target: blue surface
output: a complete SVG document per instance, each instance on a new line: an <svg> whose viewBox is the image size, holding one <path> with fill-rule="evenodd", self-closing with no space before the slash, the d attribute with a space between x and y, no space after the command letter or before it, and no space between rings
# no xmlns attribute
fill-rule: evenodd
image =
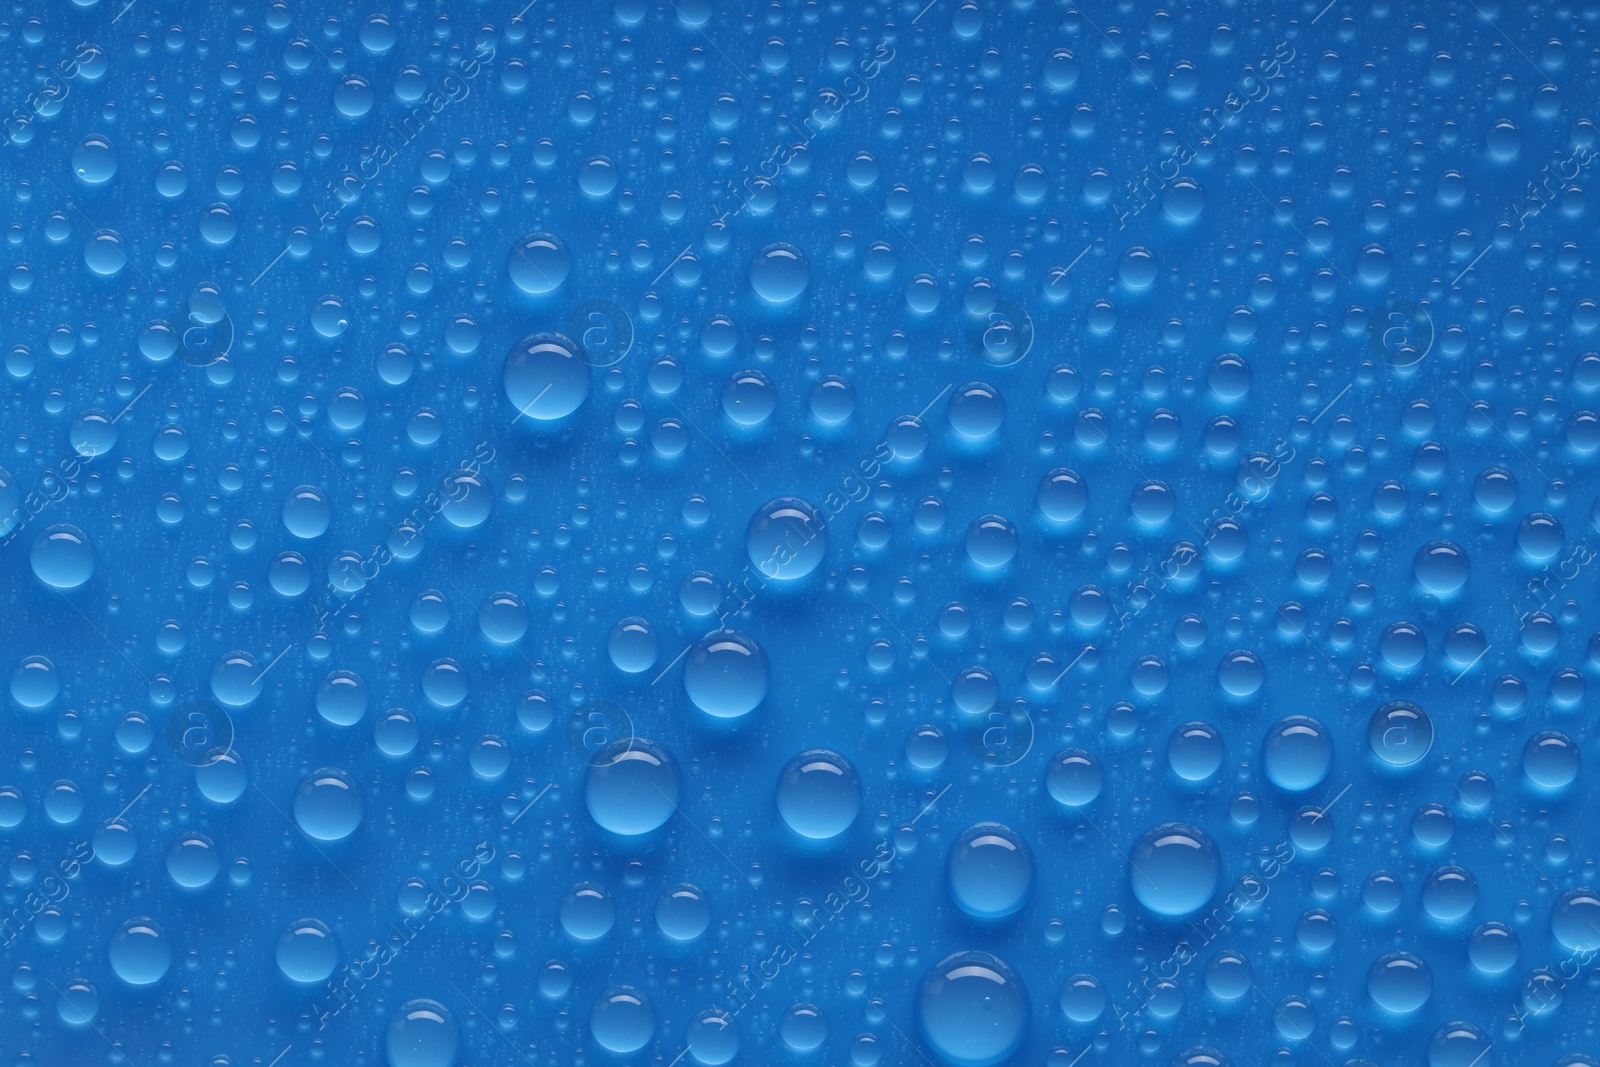
<svg viewBox="0 0 1600 1067"><path fill-rule="evenodd" d="M0 631L10 664L0 794L4 855L0 1054L8 1064L1027 1064L1597 1064L1600 1049L1593 714L1600 363L1592 235L1594 17L1569 5L1228 4L1175 11L1023 1L728 6L705 0L210 4L60 0L0 11L0 192L8 205Z"/></svg>

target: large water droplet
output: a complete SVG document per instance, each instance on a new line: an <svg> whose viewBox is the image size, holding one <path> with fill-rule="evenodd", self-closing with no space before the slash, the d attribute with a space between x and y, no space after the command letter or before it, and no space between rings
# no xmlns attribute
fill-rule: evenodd
<svg viewBox="0 0 1600 1067"><path fill-rule="evenodd" d="M1027 1038L1031 1017L1028 995L1017 975L1007 963L984 951L967 951L948 956L929 969L918 989L916 1007L917 1022L932 1051L953 1067L992 1067L1014 1054Z"/></svg>
<svg viewBox="0 0 1600 1067"><path fill-rule="evenodd" d="M1081 807L1097 799L1103 787L1104 773L1098 760L1088 752L1080 749L1069 749L1059 753L1051 760L1047 774L1047 784L1051 797L1059 804L1071 807Z"/></svg>
<svg viewBox="0 0 1600 1067"><path fill-rule="evenodd" d="M1572 738L1559 731L1548 730L1538 732L1529 739L1524 747L1522 761L1523 770L1530 782L1542 789L1554 791L1564 789L1578 777L1580 766L1579 748Z"/></svg>
<svg viewBox="0 0 1600 1067"><path fill-rule="evenodd" d="M360 789L348 773L340 769L328 768L315 771L302 780L294 795L293 812L297 824L308 836L320 841L337 841L348 837L362 823L364 804Z"/></svg>
<svg viewBox="0 0 1600 1067"><path fill-rule="evenodd" d="M825 556L828 544L826 527L821 516L810 503L795 497L780 497L763 504L751 518L746 531L746 549L751 562L767 578L789 581L799 579L813 572Z"/></svg>
<svg viewBox="0 0 1600 1067"><path fill-rule="evenodd" d="M788 762L779 777L776 795L777 806L786 824L801 836L816 840L825 840L842 834L855 820L861 805L861 785L859 775L849 761L837 753L824 749L814 749L798 754Z"/></svg>
<svg viewBox="0 0 1600 1067"><path fill-rule="evenodd" d="M95 552L86 534L75 526L60 524L47 528L35 541L30 552L29 561L34 574L47 585L63 590L76 588L87 582L94 572L96 560Z"/></svg>
<svg viewBox="0 0 1600 1067"><path fill-rule="evenodd" d="M703 935L711 923L711 906L703 890L687 883L680 883L664 890L658 899L655 909L656 924L666 936L677 941L691 941Z"/></svg>
<svg viewBox="0 0 1600 1067"><path fill-rule="evenodd" d="M144 986L158 982L165 976L172 962L173 950L171 939L162 928L148 918L135 918L124 922L112 936L108 952L112 968L119 978L131 985Z"/></svg>
<svg viewBox="0 0 1600 1067"><path fill-rule="evenodd" d="M558 913L562 928L570 937L580 941L597 940L610 932L616 922L616 905L609 890L596 882L583 882L570 888L562 899Z"/></svg>
<svg viewBox="0 0 1600 1067"><path fill-rule="evenodd" d="M527 336L512 347L505 359L502 387L517 413L512 422L525 418L540 421L553 421L567 417L579 408L588 396L590 388L590 367L580 356L578 347L562 334L543 333Z"/></svg>
<svg viewBox="0 0 1600 1067"><path fill-rule="evenodd" d="M1220 859L1215 845L1205 832L1187 823L1168 822L1149 829L1136 841L1130 853L1129 879L1136 897L1151 911L1167 916L1181 916L1193 913L1210 901L1220 881Z"/></svg>
<svg viewBox="0 0 1600 1067"><path fill-rule="evenodd" d="M216 700L227 707L240 708L250 705L261 693L263 672L256 658L247 652L233 651L219 658L213 668L210 679L212 693Z"/></svg>
<svg viewBox="0 0 1600 1067"><path fill-rule="evenodd" d="M534 233L524 237L515 244L508 255L508 270L511 280L523 293L538 296L552 292L563 284L571 270L571 257L565 245L560 239L549 233Z"/></svg>
<svg viewBox="0 0 1600 1067"><path fill-rule="evenodd" d="M1000 568L1011 562L1017 553L1019 545L1018 533L1015 526L1005 517L995 514L988 514L973 520L967 532L965 546L968 557L981 568L988 570Z"/></svg>
<svg viewBox="0 0 1600 1067"><path fill-rule="evenodd" d="M1566 891L1558 898L1551 911L1551 932L1558 942L1574 952L1592 953L1600 950L1600 892L1587 886Z"/></svg>
<svg viewBox="0 0 1600 1067"><path fill-rule="evenodd" d="M1370 750L1385 764L1396 767L1408 767L1420 761L1430 751L1435 736L1431 719L1420 707L1408 701L1393 701L1380 707L1369 720L1368 737Z"/></svg>
<svg viewBox="0 0 1600 1067"><path fill-rule="evenodd" d="M1293 792L1305 791L1314 787L1325 779L1331 766L1333 754L1332 740L1320 722L1305 716L1288 716L1270 728L1263 743L1262 764L1267 777L1278 787Z"/></svg>
<svg viewBox="0 0 1600 1067"><path fill-rule="evenodd" d="M1002 824L986 821L968 828L951 845L946 862L946 877L951 898L968 914L979 919L998 919L1014 914L1028 902L1033 888L1034 864L1031 852L1018 834Z"/></svg>
<svg viewBox="0 0 1600 1067"><path fill-rule="evenodd" d="M390 1018L385 1037L385 1049L389 1067L454 1067L457 1060L459 1037L458 1025L448 1009L438 1002L430 999L415 999L403 1004Z"/></svg>
<svg viewBox="0 0 1600 1067"><path fill-rule="evenodd" d="M786 304L798 298L807 288L810 278L809 265L804 255L794 246L782 242L767 245L756 254L751 263L750 276L752 287L758 296L771 304Z"/></svg>
<svg viewBox="0 0 1600 1067"><path fill-rule="evenodd" d="M693 647L686 658L683 678L685 691L696 707L713 717L726 719L744 716L757 707L767 694L770 674L766 654L752 637L733 631L719 630L703 636Z"/></svg>
<svg viewBox="0 0 1600 1067"><path fill-rule="evenodd" d="M280 971L292 981L309 984L322 982L330 976L338 966L340 957L340 946L337 938L326 924L316 918L306 918L290 923L280 935L276 945L275 958Z"/></svg>
<svg viewBox="0 0 1600 1067"><path fill-rule="evenodd" d="M1413 568L1415 578L1426 590L1440 596L1447 596L1460 590L1466 583L1470 574L1470 563L1464 550L1452 542L1443 540L1436 540L1419 549L1414 559Z"/></svg>
<svg viewBox="0 0 1600 1067"><path fill-rule="evenodd" d="M327 530L331 520L332 512L326 497L318 487L303 484L286 495L282 508L282 520L286 529L295 537L308 540L318 538Z"/></svg>
<svg viewBox="0 0 1600 1067"><path fill-rule="evenodd" d="M71 160L73 174L86 185L98 185L107 182L116 174L119 164L119 154L113 142L105 135L93 134L83 139L73 150Z"/></svg>
<svg viewBox="0 0 1600 1067"><path fill-rule="evenodd" d="M1409 1014L1421 1008L1431 996L1432 990L1431 970L1423 960L1409 952L1397 951L1380 956L1368 970L1368 991L1374 1003L1386 1011L1396 1014Z"/></svg>
<svg viewBox="0 0 1600 1067"><path fill-rule="evenodd" d="M642 992L630 986L620 986L609 989L597 998L590 1014L590 1030L596 1043L608 1051L619 1054L633 1053L643 1048L654 1035L656 1022L652 1005Z"/></svg>
<svg viewBox="0 0 1600 1067"><path fill-rule="evenodd" d="M646 834L664 825L674 813L681 789L681 776L676 762L664 748L649 740L635 737L616 741L594 758L586 773L585 798L589 813L598 825L613 833L630 836Z"/></svg>

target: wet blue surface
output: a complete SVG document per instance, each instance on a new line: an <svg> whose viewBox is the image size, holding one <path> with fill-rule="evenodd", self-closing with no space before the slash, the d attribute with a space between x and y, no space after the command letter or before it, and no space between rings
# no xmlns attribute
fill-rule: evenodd
<svg viewBox="0 0 1600 1067"><path fill-rule="evenodd" d="M1594 18L1572 6L1239 5L1177 10L1035 2L814 4L400 2L368 6L69 0L0 10L0 192L9 208L0 551L9 670L0 799L4 857L0 1054L10 1064L1046 1064L1595 1064L1600 921L1589 683L1600 660L1593 610L1600 369L1592 240Z"/></svg>

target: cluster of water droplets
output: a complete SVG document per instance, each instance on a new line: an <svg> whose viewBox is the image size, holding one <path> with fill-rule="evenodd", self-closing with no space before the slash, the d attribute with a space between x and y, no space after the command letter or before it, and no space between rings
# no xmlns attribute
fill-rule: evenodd
<svg viewBox="0 0 1600 1067"><path fill-rule="evenodd" d="M9 694L21 742L0 793L0 828L17 841L6 876L20 932L9 992L42 1060L92 1049L97 1032L164 1057L212 1054L225 1038L161 1038L237 1011L238 1027L293 1044L312 1026L343 1027L326 1047L396 1067L449 1067L477 1048L561 1057L639 1053L706 1064L821 1050L856 1067L911 1060L1067 1065L1078 1055L1252 1063L1277 1047L1440 1067L1582 1054L1570 962L1600 950L1592 841L1584 810L1587 676L1600 666L1600 637L1585 614L1600 504L1580 490L1587 457L1600 447L1598 311L1565 219L1582 219L1594 128L1567 114L1584 33L1508 60L1494 28L1433 25L1385 6L1267 19L1156 10L1096 26L1085 12L969 1L732 17L707 3L601 5L573 29L555 17L333 16L305 26L239 5L160 24L81 0L65 26L99 34L59 69L66 91L13 122L11 295L27 310L6 359L16 457L0 470L0 532L15 563ZM1538 238L1493 214L1528 173L1540 181ZM45 55L47 18L4 26L31 64Z"/></svg>

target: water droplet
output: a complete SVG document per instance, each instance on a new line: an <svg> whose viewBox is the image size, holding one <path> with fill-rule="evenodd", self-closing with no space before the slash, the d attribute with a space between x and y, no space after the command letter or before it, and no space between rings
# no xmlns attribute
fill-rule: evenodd
<svg viewBox="0 0 1600 1067"><path fill-rule="evenodd" d="M1074 521L1084 512L1088 502L1088 487L1078 473L1067 468L1056 468L1044 476L1039 483L1036 499L1041 513L1052 522L1065 523Z"/></svg>
<svg viewBox="0 0 1600 1067"><path fill-rule="evenodd" d="M371 110L375 100L375 95L369 81L362 76L352 74L344 77L337 83L333 91L333 100L336 108L343 117L354 119L363 117Z"/></svg>
<svg viewBox="0 0 1600 1067"><path fill-rule="evenodd" d="M733 1016L715 1009L706 1009L689 1026L685 1039L694 1060L705 1067L719 1067L734 1060L740 1048L740 1033Z"/></svg>
<svg viewBox="0 0 1600 1067"><path fill-rule="evenodd" d="M332 512L326 497L320 489L314 486L302 485L293 490L286 496L282 508L282 520L289 533L298 538L308 540L320 537L329 528Z"/></svg>
<svg viewBox="0 0 1600 1067"><path fill-rule="evenodd" d="M503 386L506 394L517 413L513 421L524 418L540 421L561 420L579 409L589 395L591 370L572 341L560 334L540 333L526 337L511 348L504 363Z"/></svg>
<svg viewBox="0 0 1600 1067"><path fill-rule="evenodd" d="M390 1016L385 1037L385 1050L389 1067L454 1067L457 1061L459 1041L459 1027L449 1010L437 1001L426 999L415 999L405 1003Z"/></svg>
<svg viewBox="0 0 1600 1067"><path fill-rule="evenodd" d="M1427 1053L1427 1067L1494 1067L1495 1061L1492 1052L1494 1044L1479 1028L1467 1022L1455 1021L1440 1027L1429 1042ZM1569 1067L1578 1067L1584 1061L1577 1059L1561 1060Z"/></svg>
<svg viewBox="0 0 1600 1067"><path fill-rule="evenodd" d="M518 289L529 295L540 296L553 292L565 282L571 269L571 257L565 245L560 239L549 233L534 233L521 238L508 253L508 271L511 279Z"/></svg>
<svg viewBox="0 0 1600 1067"><path fill-rule="evenodd" d="M166 860L167 871L174 883L186 889L196 889L205 887L213 881L220 869L221 858L215 845L210 838L202 834L190 832L177 837L169 849Z"/></svg>
<svg viewBox="0 0 1600 1067"><path fill-rule="evenodd" d="M318 689L315 700L315 706L318 713L327 722L341 726L350 726L360 721L368 708L368 695L365 682L353 672L342 670L332 672L324 678Z"/></svg>
<svg viewBox="0 0 1600 1067"><path fill-rule="evenodd" d="M1456 593L1465 585L1470 574L1470 564L1466 553L1457 545L1449 541L1437 540L1429 543L1418 550L1413 565L1414 576L1424 589L1442 597Z"/></svg>
<svg viewBox="0 0 1600 1067"><path fill-rule="evenodd" d="M1558 898L1551 910L1551 932L1558 942L1574 952L1592 953L1600 950L1600 893L1588 886L1567 890Z"/></svg>
<svg viewBox="0 0 1600 1067"><path fill-rule="evenodd" d="M1180 726L1173 731L1168 744L1168 760L1173 772L1185 781L1202 782L1214 775L1221 766L1224 755L1224 747L1221 735L1215 727L1203 722L1190 722Z"/></svg>
<svg viewBox="0 0 1600 1067"><path fill-rule="evenodd" d="M50 660L42 656L28 656L23 659L14 670L10 680L10 692L13 699L24 708L34 710L45 708L53 702L60 693L62 685L61 674Z"/></svg>
<svg viewBox="0 0 1600 1067"><path fill-rule="evenodd" d="M841 835L854 821L861 807L861 783L855 768L840 754L824 749L813 749L798 754L788 762L779 777L776 795L777 806L785 823L800 836L815 840L825 840Z"/></svg>
<svg viewBox="0 0 1600 1067"><path fill-rule="evenodd" d="M1431 970L1423 960L1408 952L1396 951L1381 956L1370 967L1367 981L1368 991L1374 1003L1386 1011L1396 1014L1410 1014L1421 1008L1431 998L1432 988Z"/></svg>
<svg viewBox="0 0 1600 1067"><path fill-rule="evenodd" d="M738 426L749 428L759 426L768 420L777 406L777 392L770 379L759 371L745 370L730 376L723 389L721 400L722 408L730 420Z"/></svg>
<svg viewBox="0 0 1600 1067"><path fill-rule="evenodd" d="M1265 668L1258 654L1248 650L1236 650L1224 655L1218 669L1218 683L1227 694L1240 698L1253 696L1265 682Z"/></svg>
<svg viewBox="0 0 1600 1067"><path fill-rule="evenodd" d="M88 982L80 979L69 982L58 997L56 1005L58 1017L70 1026L80 1026L89 1024L100 1014L101 1000L97 989Z"/></svg>
<svg viewBox="0 0 1600 1067"><path fill-rule="evenodd" d="M995 387L982 382L973 382L962 386L953 391L948 402L947 417L951 426L961 437L974 442L986 440L997 433L1005 419L1006 407L1003 397Z"/></svg>
<svg viewBox="0 0 1600 1067"><path fill-rule="evenodd" d="M1130 853L1130 882L1136 896L1144 906L1160 915L1177 916L1192 914L1211 900L1220 881L1221 865L1216 846L1205 832L1187 823L1170 822L1153 827L1140 836Z"/></svg>
<svg viewBox="0 0 1600 1067"><path fill-rule="evenodd" d="M676 762L662 746L642 738L632 737L614 742L593 759L586 772L585 799L590 816L604 829L620 835L633 836L649 833L665 824L675 812L681 789L681 776Z"/></svg>
<svg viewBox="0 0 1600 1067"><path fill-rule="evenodd" d="M1207 965L1205 973L1205 982L1208 992L1219 1000L1226 1002L1235 1001L1252 991L1251 966L1244 954L1235 950L1223 950L1215 955Z"/></svg>
<svg viewBox="0 0 1600 1067"><path fill-rule="evenodd" d="M1333 755L1333 742L1322 724L1306 716L1290 716L1278 721L1267 733L1262 750L1262 764L1267 777L1280 788L1293 792L1300 792L1313 788L1325 779L1331 767Z"/></svg>
<svg viewBox="0 0 1600 1067"><path fill-rule="evenodd" d="M1467 916L1476 904L1478 894L1476 878L1469 872L1460 866L1449 865L1431 872L1424 882L1421 895L1424 910L1432 917L1442 922L1454 922Z"/></svg>
<svg viewBox="0 0 1600 1067"><path fill-rule="evenodd" d="M77 588L87 582L94 573L97 555L86 534L76 527L66 524L57 524L42 532L33 544L29 557L30 565L36 577L51 587L64 590Z"/></svg>
<svg viewBox="0 0 1600 1067"><path fill-rule="evenodd" d="M314 303L310 317L313 328L318 335L331 340L340 337L349 327L350 319L342 299L334 295L325 295ZM224 244L231 239L236 226L224 206L221 214L210 214L202 225L204 231L209 223L208 238L215 244Z"/></svg>
<svg viewBox="0 0 1600 1067"><path fill-rule="evenodd" d="M131 985L144 986L156 983L165 976L172 964L173 946L169 935L149 918L135 918L122 923L112 937L108 952L109 960L113 970L119 978Z"/></svg>
<svg viewBox="0 0 1600 1067"><path fill-rule="evenodd" d="M1567 735L1558 731L1549 730L1536 733L1525 743L1522 759L1523 772L1534 785L1546 790L1560 790L1570 785L1578 776L1580 768L1580 755L1578 745Z"/></svg>
<svg viewBox="0 0 1600 1067"><path fill-rule="evenodd" d="M705 635L693 646L685 660L683 681L686 693L695 706L707 714L720 719L739 718L754 710L767 695L770 671L766 655L753 638L735 631L719 630Z"/></svg>
<svg viewBox="0 0 1600 1067"><path fill-rule="evenodd" d="M1011 1057L1026 1040L1031 1019L1028 994L1012 967L997 957L977 950L952 954L928 969L917 992L916 1011L918 1025L933 1052L955 1067L990 1067Z"/></svg>
<svg viewBox="0 0 1600 1067"><path fill-rule="evenodd" d="M594 882L583 882L574 886L563 896L559 909L559 917L562 928L570 937L580 941L597 940L610 932L616 922L616 906L611 894L604 886Z"/></svg>
<svg viewBox="0 0 1600 1067"><path fill-rule="evenodd" d="M364 803L360 789L348 773L339 769L328 768L315 771L302 780L295 793L293 803L293 815L299 828L310 837L320 841L339 841L349 836L361 823L364 812Z"/></svg>
<svg viewBox="0 0 1600 1067"><path fill-rule="evenodd" d="M310 984L320 983L333 974L340 962L340 946L337 938L326 924L314 918L304 918L291 923L284 929L277 941L275 956L278 967L285 976L296 982Z"/></svg>
<svg viewBox="0 0 1600 1067"><path fill-rule="evenodd" d="M810 282L809 264L805 256L794 246L780 242L767 245L754 256L750 266L750 282L756 294L769 303L781 305L792 302L804 293Z"/></svg>
<svg viewBox="0 0 1600 1067"><path fill-rule="evenodd" d="M983 569L998 569L1010 563L1016 555L1019 547L1019 539L1016 527L1007 519L997 514L988 514L973 520L966 534L965 547L969 559Z"/></svg>
<svg viewBox="0 0 1600 1067"><path fill-rule="evenodd" d="M613 664L620 670L629 674L640 674L653 668L658 660L659 642L654 629L646 620L636 617L621 619L613 628L608 639L608 653Z"/></svg>
<svg viewBox="0 0 1600 1067"><path fill-rule="evenodd" d="M86 240L83 250L83 262L93 273L102 277L113 277L120 273L130 262L121 235L111 230L97 230Z"/></svg>
<svg viewBox="0 0 1600 1067"><path fill-rule="evenodd" d="M636 1052L649 1043L655 1032L656 1019L652 1005L642 992L630 986L617 986L606 991L597 998L590 1014L590 1030L596 1043L610 1052L621 1054Z"/></svg>
<svg viewBox="0 0 1600 1067"><path fill-rule="evenodd" d="M213 668L210 679L211 692L217 701L227 707L242 708L251 705L261 692L263 672L257 658L244 651L234 651L220 657Z"/></svg>
<svg viewBox="0 0 1600 1067"><path fill-rule="evenodd" d="M1495 975L1503 973L1515 965L1520 955L1520 940L1517 934L1503 923L1491 921L1482 924L1474 930L1468 943L1468 956L1475 969L1486 975ZM1595 942L1600 945L1600 938Z"/></svg>
<svg viewBox="0 0 1600 1067"><path fill-rule="evenodd" d="M817 510L808 502L794 497L781 497L767 502L758 509L749 522L746 534L746 549L750 560L766 578L788 581L796 580L812 573L824 558L828 545L826 526Z"/></svg>
<svg viewBox="0 0 1600 1067"><path fill-rule="evenodd" d="M1059 1000L1063 1014L1072 1022L1083 1024L1093 1023L1103 1014L1108 1002L1108 996L1101 982L1092 975L1079 973L1070 977L1061 988Z"/></svg>
<svg viewBox="0 0 1600 1067"><path fill-rule="evenodd" d="M113 142L106 136L95 134L83 139L72 151L71 164L74 175L86 185L98 185L107 182L116 174L119 164L119 154Z"/></svg>
<svg viewBox="0 0 1600 1067"><path fill-rule="evenodd" d="M1394 701L1381 706L1369 720L1368 735L1369 746L1374 755L1385 764L1395 767L1409 767L1423 759L1431 749L1435 737L1431 719L1420 707L1408 701Z"/></svg>
<svg viewBox="0 0 1600 1067"><path fill-rule="evenodd" d="M1089 753L1080 749L1068 749L1057 754L1051 761L1047 775L1047 785L1052 798L1059 804L1072 807L1082 807L1097 799L1103 787L1104 773L1098 760Z"/></svg>
<svg viewBox="0 0 1600 1067"><path fill-rule="evenodd" d="M680 883L664 890L658 898L655 909L656 923L663 934L676 941L685 942L692 941L703 935L710 925L711 907L705 893L697 887L687 883Z"/></svg>
<svg viewBox="0 0 1600 1067"><path fill-rule="evenodd" d="M1002 824L986 821L968 828L952 843L947 857L946 878L951 898L967 914L980 919L1000 919L1018 912L1031 898L1034 878L1034 864L1031 852L1020 836Z"/></svg>
<svg viewBox="0 0 1600 1067"><path fill-rule="evenodd" d="M195 772L196 784L203 796L216 804L230 804L238 800L248 785L248 774L236 753L229 752L217 756L210 762L196 768Z"/></svg>

